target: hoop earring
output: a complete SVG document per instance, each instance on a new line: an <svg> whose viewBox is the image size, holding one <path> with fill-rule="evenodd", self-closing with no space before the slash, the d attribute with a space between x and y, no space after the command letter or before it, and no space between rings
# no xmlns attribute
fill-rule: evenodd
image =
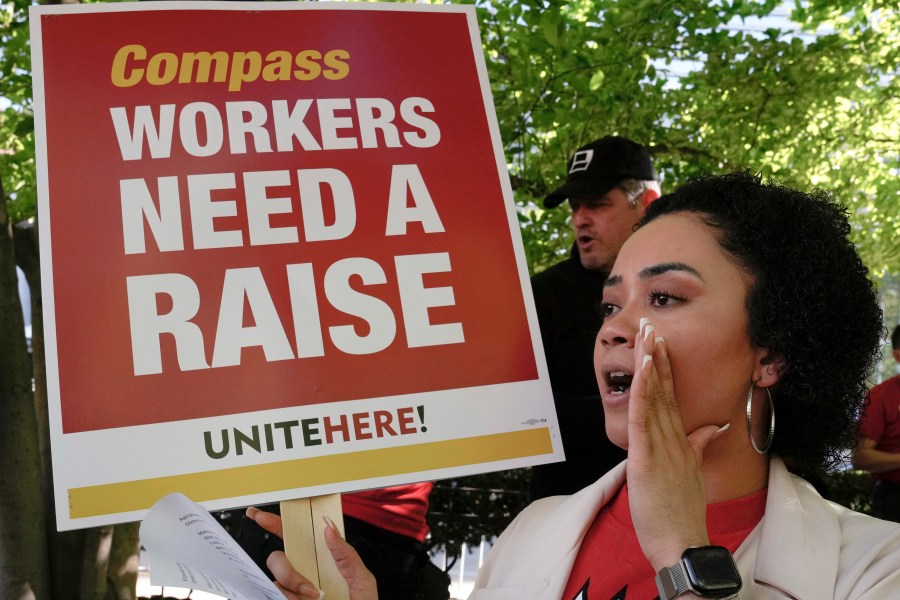
<svg viewBox="0 0 900 600"><path fill-rule="evenodd" d="M748 435L752 446L755 451L760 454L766 454L770 448L773 441L775 429L775 416L774 405L769 388L764 388L768 395L770 411L770 423L767 437L762 447L758 446L754 438L752 426L752 401L755 385L752 381L748 396L746 410L746 419Z"/></svg>

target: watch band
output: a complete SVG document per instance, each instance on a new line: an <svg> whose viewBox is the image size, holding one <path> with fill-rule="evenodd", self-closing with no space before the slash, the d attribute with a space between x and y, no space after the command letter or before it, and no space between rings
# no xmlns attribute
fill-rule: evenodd
<svg viewBox="0 0 900 600"><path fill-rule="evenodd" d="M684 593L691 590L683 564L680 561L673 566L660 569L656 575L656 583L660 600L672 600Z"/></svg>
<svg viewBox="0 0 900 600"><path fill-rule="evenodd" d="M676 565L662 569L656 574L656 583L659 596L659 600L672 600L685 592L690 591L696 594L689 584L683 565L680 562ZM721 600L739 600L739 594L737 593L719 599Z"/></svg>
<svg viewBox="0 0 900 600"><path fill-rule="evenodd" d="M688 592L702 598L716 598L721 600L736 598L742 586L741 578L730 551L722 546L709 545L686 548L677 564L659 570L656 575L656 582L660 600L673 600Z"/></svg>

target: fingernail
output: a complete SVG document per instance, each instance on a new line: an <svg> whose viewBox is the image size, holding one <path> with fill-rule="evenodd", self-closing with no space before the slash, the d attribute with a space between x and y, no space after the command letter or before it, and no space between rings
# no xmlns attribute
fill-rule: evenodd
<svg viewBox="0 0 900 600"><path fill-rule="evenodd" d="M646 342L650 335L650 334L654 332L654 329L652 325L648 325L644 333L644 341Z"/></svg>
<svg viewBox="0 0 900 600"><path fill-rule="evenodd" d="M328 527L331 527L339 537L342 537L340 532L336 525L330 517L326 515L323 515L323 519Z"/></svg>
<svg viewBox="0 0 900 600"><path fill-rule="evenodd" d="M247 507L245 514L247 517L253 519L255 514L259 512L261 512L257 508L250 506L252 507Z"/></svg>
<svg viewBox="0 0 900 600"><path fill-rule="evenodd" d="M324 598L324 591L308 583L302 583L298 589L299 593L306 597L311 598L315 598L321 600Z"/></svg>
<svg viewBox="0 0 900 600"><path fill-rule="evenodd" d="M730 423L726 423L726 424L720 427L715 433L716 437L717 436L730 428Z"/></svg>
<svg viewBox="0 0 900 600"><path fill-rule="evenodd" d="M649 319L645 317L642 317L639 321L639 331L641 336L645 335L644 334L644 329L648 324L649 326Z"/></svg>
<svg viewBox="0 0 900 600"><path fill-rule="evenodd" d="M656 336L656 343L664 343L665 341L663 337L661 336Z"/></svg>
<svg viewBox="0 0 900 600"><path fill-rule="evenodd" d="M645 355L643 361L642 366L642 370L647 364L647 363L651 361L652 360L652 356L650 355Z"/></svg>

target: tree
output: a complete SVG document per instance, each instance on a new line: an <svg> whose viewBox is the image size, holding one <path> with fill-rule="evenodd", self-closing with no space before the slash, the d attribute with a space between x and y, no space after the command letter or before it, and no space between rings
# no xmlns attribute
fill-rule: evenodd
<svg viewBox="0 0 900 600"><path fill-rule="evenodd" d="M7 598L47 598L49 590L49 579L44 568L47 556L37 418L32 390L30 361L27 350L15 267L17 259L14 237L24 239L12 225L34 211L33 121L30 116L30 93L27 19L25 15L26 3L15 3L11 11L2 13L2 51L0 57L0 83L2 94L11 104L0 115L0 129L4 132L0 158L0 304L0 328L4 342L0 360L0 459L6 474L0 487L0 561L0 596ZM20 202L11 201L7 210L7 191Z"/></svg>
<svg viewBox="0 0 900 600"><path fill-rule="evenodd" d="M800 187L818 186L834 190L853 212L856 238L874 274L897 270L899 253L895 238L899 189L896 174L900 144L896 128L900 112L896 75L898 64L898 12L878 1L828 2L822 0L794 10L790 16L806 29L792 35L772 29L756 33L745 31L744 20L786 10L775 0L757 3L734 0L721 3L646 1L627 3L603 0L562 3L527 0L499 3L481 2L482 35L503 140L505 144L531 266L537 270L555 261L571 242L560 211L542 211L539 200L564 174L565 160L577 146L606 134L618 133L650 144L666 191L697 172L747 167ZM808 32L828 26L834 31L814 36ZM676 79L675 70L691 69Z"/></svg>
<svg viewBox="0 0 900 600"><path fill-rule="evenodd" d="M5 517L0 520L0 591L4 598L45 598L49 581L43 569L46 547L37 432L37 421L32 390L21 305L19 300L12 229L6 207L5 196L0 186L0 308L4 318L0 319L0 337L5 340L0 358L0 452L6 477L0 479L0 509Z"/></svg>
<svg viewBox="0 0 900 600"><path fill-rule="evenodd" d="M790 10L797 31L746 31L754 18L789 10L777 0L708 2L701 0L570 0L476 0L493 96L530 266L535 272L556 261L572 244L565 209L542 210L541 199L562 178L566 159L576 147L602 135L618 133L650 144L666 191L697 172L747 167L799 187L818 186L833 190L850 208L856 242L875 276L900 272L900 183L898 59L900 52L900 15L891 2L876 0L807 0ZM88 569L82 577L81 554L93 562L107 535L101 530L56 536L52 522L52 505L31 476L50 471L39 457L46 444L46 406L36 232L34 140L26 0L11 0L0 16L0 154L0 224L0 326L5 336L0 364L0 463L11 491L0 490L0 597L27 597L26 586L39 597L49 597L48 586L70 598L72 588L60 592L60 582L94 580ZM27 362L13 266L17 262L25 271L33 291L34 365ZM33 533L47 515L49 544ZM489 477L483 487L498 488L497 482ZM43 579L49 563L51 584Z"/></svg>

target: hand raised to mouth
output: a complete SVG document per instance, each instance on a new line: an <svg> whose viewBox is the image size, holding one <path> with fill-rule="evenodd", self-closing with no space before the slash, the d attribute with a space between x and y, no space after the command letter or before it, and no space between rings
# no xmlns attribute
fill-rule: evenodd
<svg viewBox="0 0 900 600"><path fill-rule="evenodd" d="M632 381L628 411L628 440L627 483L629 490L629 502L636 533L643 552L656 571L677 562L687 547L709 545L706 521L707 492L701 468L703 451L709 442L725 429L713 424L703 426L689 434L685 432L675 394L671 368L664 339L656 335L648 319L642 319L635 345L635 365L639 368Z"/></svg>

